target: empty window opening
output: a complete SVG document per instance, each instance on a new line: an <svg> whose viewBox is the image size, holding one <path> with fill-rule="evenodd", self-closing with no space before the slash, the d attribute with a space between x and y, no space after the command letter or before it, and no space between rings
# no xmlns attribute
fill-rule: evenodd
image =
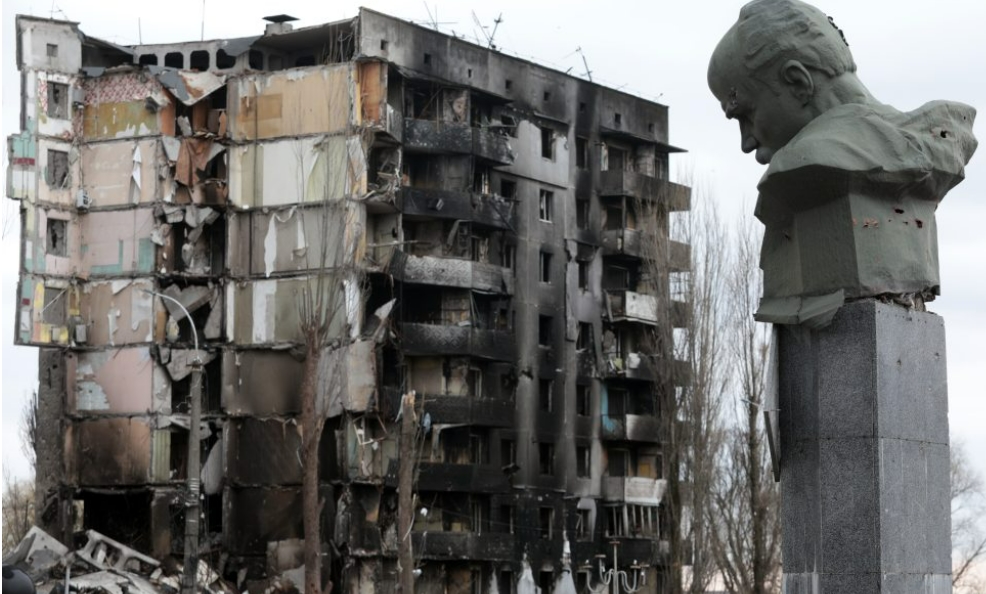
<svg viewBox="0 0 986 594"><path fill-rule="evenodd" d="M251 49L248 54L248 65L250 69L257 70L262 70L264 66L264 55L260 50Z"/></svg>
<svg viewBox="0 0 986 594"><path fill-rule="evenodd" d="M46 44L46 55L50 58L54 58L58 56L58 47L56 44L52 44L48 43L50 44Z"/></svg>
<svg viewBox="0 0 986 594"><path fill-rule="evenodd" d="M513 572L508 570L504 570L500 572L498 580L498 590L499 594L514 594L516 591L516 584L513 576Z"/></svg>
<svg viewBox="0 0 986 594"><path fill-rule="evenodd" d="M193 70L206 71L210 69L210 55L208 51L202 50L198 50L191 52L189 60L189 68Z"/></svg>
<svg viewBox="0 0 986 594"><path fill-rule="evenodd" d="M580 478L589 478L591 475L591 449L587 446L576 446L576 464L577 476ZM578 510L581 511L589 511L587 510Z"/></svg>
<svg viewBox="0 0 986 594"><path fill-rule="evenodd" d="M632 477L636 475L636 453L634 450L622 449L611 449L608 453L607 475L614 477Z"/></svg>
<svg viewBox="0 0 986 594"><path fill-rule="evenodd" d="M488 442L487 435L477 432L473 432L469 434L470 463L481 465L489 464L489 456L487 444Z"/></svg>
<svg viewBox="0 0 986 594"><path fill-rule="evenodd" d="M47 154L48 160L48 183L51 188L60 189L68 187L69 168L68 159L68 152L64 151L49 149Z"/></svg>
<svg viewBox="0 0 986 594"><path fill-rule="evenodd" d="M235 67L236 57L228 54L224 49L220 48L216 54L216 67L219 69L229 69Z"/></svg>
<svg viewBox="0 0 986 594"><path fill-rule="evenodd" d="M578 109L580 113L584 113L585 112L587 108L587 104L584 102L579 102L579 104Z"/></svg>
<svg viewBox="0 0 986 594"><path fill-rule="evenodd" d="M142 65L158 65L158 58L156 54L143 54L139 56L138 64Z"/></svg>
<svg viewBox="0 0 986 594"><path fill-rule="evenodd" d="M622 116L621 114L617 112L618 113L614 113L614 124L619 127L622 123Z"/></svg>
<svg viewBox="0 0 986 594"><path fill-rule="evenodd" d="M554 580L553 575L553 571L541 571L539 574L539 578L538 582L540 590L543 592L551 592ZM550 539L550 529L548 535L543 537Z"/></svg>
<svg viewBox="0 0 986 594"><path fill-rule="evenodd" d="M541 127L541 151L542 157L553 160L554 158L554 132L552 128L548 127Z"/></svg>
<svg viewBox="0 0 986 594"><path fill-rule="evenodd" d="M627 152L623 149L612 146L607 146L608 159L607 170L616 171L624 170L629 162L627 156Z"/></svg>
<svg viewBox="0 0 986 594"><path fill-rule="evenodd" d="M512 84L513 84L512 80L508 79L506 79L505 83L505 87L508 91L512 89Z"/></svg>
<svg viewBox="0 0 986 594"><path fill-rule="evenodd" d="M69 115L68 105L69 93L68 85L54 82L48 81L47 86L47 97L48 101L47 108L47 115L54 118L61 119L67 119Z"/></svg>
<svg viewBox="0 0 986 594"><path fill-rule="evenodd" d="M268 58L268 68L271 70L280 70L284 68L284 60L282 56L270 55Z"/></svg>
<svg viewBox="0 0 986 594"><path fill-rule="evenodd" d="M500 118L502 128L511 137L517 138L517 124L516 120L513 116L507 115L501 115Z"/></svg>
<svg viewBox="0 0 986 594"><path fill-rule="evenodd" d="M202 371L202 408L204 413L218 413L221 409L221 394L222 390L221 379L222 364L221 357L216 357L211 361L205 364ZM192 373L179 380L172 382L171 391L172 414L180 414L189 413L190 405Z"/></svg>
<svg viewBox="0 0 986 594"><path fill-rule="evenodd" d="M172 68L180 69L184 68L185 57L183 53L179 52L170 52L164 55L164 66Z"/></svg>
<svg viewBox="0 0 986 594"><path fill-rule="evenodd" d="M543 94L543 100L545 101L549 101L551 97L551 92L549 91L544 91Z"/></svg>
<svg viewBox="0 0 986 594"><path fill-rule="evenodd" d="M467 69L467 77L471 78L472 76L472 72L473 72L471 68Z"/></svg>
<svg viewBox="0 0 986 594"><path fill-rule="evenodd" d="M173 429L169 431L170 447L169 460L170 480L185 480L187 476L188 446L188 431L184 429Z"/></svg>
<svg viewBox="0 0 986 594"><path fill-rule="evenodd" d="M58 219L48 218L47 223L46 251L49 255L58 256L67 256L67 221Z"/></svg>
<svg viewBox="0 0 986 594"><path fill-rule="evenodd" d="M503 254L502 259L503 267L514 270L516 266L516 246L507 244L503 246Z"/></svg>
<svg viewBox="0 0 986 594"><path fill-rule="evenodd" d="M432 57L430 53L424 53L423 60L424 64L427 65L431 65L432 61Z"/></svg>
<svg viewBox="0 0 986 594"><path fill-rule="evenodd" d="M68 293L67 289L46 286L44 289L44 307L42 311L42 323L58 326L66 326Z"/></svg>
<svg viewBox="0 0 986 594"><path fill-rule="evenodd" d="M539 443L539 468L542 475L550 476L554 474L554 444L550 443Z"/></svg>
<svg viewBox="0 0 986 594"><path fill-rule="evenodd" d="M314 54L308 54L297 57L295 61L295 67L302 67L313 66L317 64L316 58Z"/></svg>
<svg viewBox="0 0 986 594"><path fill-rule="evenodd" d="M140 551L148 551L152 549L151 516L153 493L150 489L135 489L127 492L82 491L79 496L83 509L81 520L83 530L94 530L106 536ZM140 572L144 569L128 566L128 570ZM175 534L181 534L181 529Z"/></svg>
<svg viewBox="0 0 986 594"><path fill-rule="evenodd" d="M591 412L591 393L590 386L583 384L576 384L576 411L578 416L590 416Z"/></svg>
<svg viewBox="0 0 986 594"><path fill-rule="evenodd" d="M517 182L513 180L501 178L500 183L500 195L507 199L515 199L517 194Z"/></svg>
<svg viewBox="0 0 986 594"><path fill-rule="evenodd" d="M590 204L588 199L576 199L576 219L577 229L584 230L588 228L589 224Z"/></svg>
<svg viewBox="0 0 986 594"><path fill-rule="evenodd" d="M545 283L551 283L551 266L552 254L543 251L540 252L539 277L540 282Z"/></svg>
<svg viewBox="0 0 986 594"><path fill-rule="evenodd" d="M500 532L509 533L513 534L515 530L514 513L514 507L511 505L502 505L500 508Z"/></svg>
<svg viewBox="0 0 986 594"><path fill-rule="evenodd" d="M553 319L551 316L539 315L538 336L538 344L541 346L550 347L552 344L552 329Z"/></svg>
<svg viewBox="0 0 986 594"><path fill-rule="evenodd" d="M380 50L385 52L388 51L389 45L389 41L385 39L381 39L380 42Z"/></svg>
<svg viewBox="0 0 986 594"><path fill-rule="evenodd" d="M576 167L580 169L586 169L588 166L588 151L589 143L587 138L581 137L576 137Z"/></svg>
<svg viewBox="0 0 986 594"><path fill-rule="evenodd" d="M516 464L516 445L514 440L510 439L501 439L501 466L505 468Z"/></svg>
<svg viewBox="0 0 986 594"><path fill-rule="evenodd" d="M552 221L553 207L553 192L541 189L539 193L539 218L541 221L550 222Z"/></svg>
<svg viewBox="0 0 986 594"><path fill-rule="evenodd" d="M549 379L539 379L539 392L538 396L539 400L539 410L543 412L553 412L553 381Z"/></svg>
<svg viewBox="0 0 986 594"><path fill-rule="evenodd" d="M578 287L580 290L587 291L589 290L589 262L584 260L577 260L578 280Z"/></svg>
<svg viewBox="0 0 986 594"><path fill-rule="evenodd" d="M655 125L652 121L651 123L648 123L648 130L650 133L654 133L655 131Z"/></svg>
<svg viewBox="0 0 986 594"><path fill-rule="evenodd" d="M578 333L576 341L576 346L577 350L582 351L588 350L592 345L592 327L591 323L583 322L579 322L578 327Z"/></svg>

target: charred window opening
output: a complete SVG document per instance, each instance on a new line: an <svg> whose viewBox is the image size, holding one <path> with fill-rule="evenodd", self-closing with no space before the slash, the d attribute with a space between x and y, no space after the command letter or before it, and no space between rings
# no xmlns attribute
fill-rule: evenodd
<svg viewBox="0 0 986 594"><path fill-rule="evenodd" d="M516 262L516 246L509 244L504 244L503 248L502 263L503 267L515 270Z"/></svg>
<svg viewBox="0 0 986 594"><path fill-rule="evenodd" d="M648 123L648 132L653 133L655 132L655 125L653 122L649 122L651 123Z"/></svg>
<svg viewBox="0 0 986 594"><path fill-rule="evenodd" d="M48 81L47 86L47 115L53 118L62 119L67 119L69 116L69 87L65 84Z"/></svg>
<svg viewBox="0 0 986 594"><path fill-rule="evenodd" d="M216 54L216 65L217 69L224 70L235 67L236 57L228 54L224 49L220 48Z"/></svg>
<svg viewBox="0 0 986 594"><path fill-rule="evenodd" d="M210 55L208 51L204 50L195 50L197 51L192 51L189 57L189 67L191 70L208 71L210 67Z"/></svg>
<svg viewBox="0 0 986 594"><path fill-rule="evenodd" d="M508 91L512 90L513 81L510 79L506 79L505 82L505 89Z"/></svg>
<svg viewBox="0 0 986 594"><path fill-rule="evenodd" d="M204 413L221 413L221 395L222 389L221 374L222 368L221 357L217 356L203 366L202 375L202 409ZM172 381L171 390L171 407L174 414L189 413L192 381L192 374L190 373L179 380Z"/></svg>
<svg viewBox="0 0 986 594"><path fill-rule="evenodd" d="M388 51L389 45L389 41L385 39L381 39L380 42L380 50L385 52Z"/></svg>
<svg viewBox="0 0 986 594"><path fill-rule="evenodd" d="M67 256L67 221L48 217L47 221L46 250L47 254L55 256Z"/></svg>
<svg viewBox="0 0 986 594"><path fill-rule="evenodd" d="M553 333L552 329L553 323L553 319L551 316L539 315L538 326L538 345L544 347L551 347L553 342Z"/></svg>
<svg viewBox="0 0 986 594"><path fill-rule="evenodd" d="M552 254L547 252L541 251L539 254L539 282L551 284L551 268Z"/></svg>
<svg viewBox="0 0 986 594"><path fill-rule="evenodd" d="M579 113L583 113L587 111L587 106L586 102L579 102L579 104L578 109Z"/></svg>
<svg viewBox="0 0 986 594"><path fill-rule="evenodd" d="M184 69L185 55L181 52L167 52L164 57L164 66L169 68Z"/></svg>
<svg viewBox="0 0 986 594"><path fill-rule="evenodd" d="M580 540L591 540L593 537L593 528L591 520L591 513L589 509L577 509L576 524L576 537ZM580 585L585 583L588 576L588 572L579 572L578 577ZM587 586L582 586L578 591L585 591L582 588Z"/></svg>
<svg viewBox="0 0 986 594"><path fill-rule="evenodd" d="M481 194L491 194L491 178L492 168L487 165L476 165L473 176L473 192Z"/></svg>
<svg viewBox="0 0 986 594"><path fill-rule="evenodd" d="M226 219L218 212L207 208L194 210L198 215L190 217L186 214L185 221L193 220L198 221L194 227L184 224L175 224L171 226L174 252L173 259L175 272L202 275L214 274L223 271L225 264L226 234ZM189 205L186 210L197 208Z"/></svg>
<svg viewBox="0 0 986 594"><path fill-rule="evenodd" d="M316 58L314 54L307 54L297 57L295 60L294 67L300 67L315 66L317 63Z"/></svg>
<svg viewBox="0 0 986 594"><path fill-rule="evenodd" d="M632 477L637 476L637 453L635 450L626 448L612 448L608 450L607 475L613 477Z"/></svg>
<svg viewBox="0 0 986 594"><path fill-rule="evenodd" d="M589 225L590 211L590 204L588 199L576 199L576 225L578 229L583 230L588 229Z"/></svg>
<svg viewBox="0 0 986 594"><path fill-rule="evenodd" d="M667 179L668 175L668 163L669 159L667 154L658 154L655 158L655 177L662 179Z"/></svg>
<svg viewBox="0 0 986 594"><path fill-rule="evenodd" d="M622 124L622 114L617 112L618 113L614 113L614 125L619 128Z"/></svg>
<svg viewBox="0 0 986 594"><path fill-rule="evenodd" d="M254 49L250 49L248 55L248 65L250 69L257 70L263 70L264 66L264 55L261 51Z"/></svg>
<svg viewBox="0 0 986 594"><path fill-rule="evenodd" d="M634 290L637 272L628 267L610 264L606 263L603 268L602 288L607 291L621 291Z"/></svg>
<svg viewBox="0 0 986 594"><path fill-rule="evenodd" d="M577 260L578 284L578 288L583 291L589 291L589 262L584 260Z"/></svg>
<svg viewBox="0 0 986 594"><path fill-rule="evenodd" d="M589 478L591 475L591 449L587 446L576 446L576 473L579 478ZM583 512L588 510L579 510Z"/></svg>
<svg viewBox="0 0 986 594"><path fill-rule="evenodd" d="M138 64L145 66L154 66L158 65L158 58L156 54L144 54L139 56Z"/></svg>
<svg viewBox="0 0 986 594"><path fill-rule="evenodd" d="M44 289L44 306L42 312L42 322L54 326L66 326L68 293L67 289L46 286Z"/></svg>
<svg viewBox="0 0 986 594"><path fill-rule="evenodd" d="M280 70L284 68L284 57L277 55L270 55L268 58L268 70Z"/></svg>
<svg viewBox="0 0 986 594"><path fill-rule="evenodd" d="M102 492L82 491L79 497L82 501L82 526L84 530L94 530L121 543L125 543L138 551L148 551L152 550L151 520L152 493L148 490L129 490L131 491Z"/></svg>
<svg viewBox="0 0 986 594"><path fill-rule="evenodd" d="M432 55L429 53L424 53L423 56L423 61L424 65L429 66L432 64Z"/></svg>
<svg viewBox="0 0 986 594"><path fill-rule="evenodd" d="M515 199L517 195L517 181L508 179L501 178L500 183L500 195L507 199Z"/></svg>
<svg viewBox="0 0 986 594"><path fill-rule="evenodd" d="M550 101L552 95L550 91L544 91L543 94L543 100L547 102L548 101Z"/></svg>
<svg viewBox="0 0 986 594"><path fill-rule="evenodd" d="M500 506L499 519L499 532L511 534L515 532L515 508L511 505L505 504Z"/></svg>
<svg viewBox="0 0 986 594"><path fill-rule="evenodd" d="M576 590L579 592L584 592L589 591L590 575L590 571L578 571L576 574ZM580 539L585 540L592 540L591 529L589 534L581 536ZM664 588L656 590L659 592L663 592ZM579 510L583 512L588 510Z"/></svg>
<svg viewBox="0 0 986 594"><path fill-rule="evenodd" d="M538 511L538 529L542 539L550 540L552 538L554 519L554 507L540 507ZM545 592L550 592L550 583L551 571L547 572L541 572L542 577L547 573L549 580L545 586L542 586Z"/></svg>
<svg viewBox="0 0 986 594"><path fill-rule="evenodd" d="M480 96L470 95L470 120L472 127L488 128L493 120L493 105L487 101L483 101Z"/></svg>
<svg viewBox="0 0 986 594"><path fill-rule="evenodd" d="M576 412L578 416L587 417L591 415L591 391L590 386L583 384L576 384Z"/></svg>
<svg viewBox="0 0 986 594"><path fill-rule="evenodd" d="M505 468L516 465L516 442L512 439L501 439L501 450L500 454L501 458L501 466Z"/></svg>
<svg viewBox="0 0 986 594"><path fill-rule="evenodd" d="M489 438L488 434L478 429L473 429L469 436L470 459L470 463L484 465L489 463Z"/></svg>
<svg viewBox="0 0 986 594"><path fill-rule="evenodd" d="M518 128L516 120L513 116L503 114L500 116L501 130L505 131L508 136L515 138L517 137L517 128Z"/></svg>
<svg viewBox="0 0 986 594"><path fill-rule="evenodd" d="M68 152L51 149L48 149L47 155L48 161L48 167L47 171L48 177L48 186L54 189L68 188L69 172Z"/></svg>
<svg viewBox="0 0 986 594"><path fill-rule="evenodd" d="M540 379L538 383L538 394L539 410L542 412L553 412L553 381L550 379Z"/></svg>
<svg viewBox="0 0 986 594"><path fill-rule="evenodd" d="M546 126L540 128L541 148L541 153L542 157L553 161L555 157L554 136L554 130L551 128Z"/></svg>
<svg viewBox="0 0 986 594"><path fill-rule="evenodd" d="M629 398L627 390L623 388L611 387L608 390L608 407L607 414L610 416L622 416L628 413L630 407L629 402Z"/></svg>
<svg viewBox="0 0 986 594"><path fill-rule="evenodd" d="M607 530L607 537L613 537L650 538L659 537L660 520L657 506L627 504L623 505L607 506L608 515Z"/></svg>
<svg viewBox="0 0 986 594"><path fill-rule="evenodd" d="M587 169L589 161L589 154L588 156L589 144L588 139L583 137L576 137L576 167L579 169Z"/></svg>
<svg viewBox="0 0 986 594"><path fill-rule="evenodd" d="M584 322L578 322L578 332L576 340L576 346L577 350L582 351L588 350L592 345L592 324Z"/></svg>
<svg viewBox="0 0 986 594"><path fill-rule="evenodd" d="M48 43L46 46L46 57L53 58L58 57L58 47L56 44L52 44Z"/></svg>
<svg viewBox="0 0 986 594"><path fill-rule="evenodd" d="M409 118L427 120L437 120L439 116L441 91L438 87L432 84L409 81L405 89L405 112Z"/></svg>
<svg viewBox="0 0 986 594"><path fill-rule="evenodd" d="M174 481L185 480L187 476L188 446L188 431L184 429L172 429L170 432L169 479Z"/></svg>
<svg viewBox="0 0 986 594"><path fill-rule="evenodd" d="M498 590L499 594L516 594L516 585L512 571L508 570L502 570L498 577Z"/></svg>
<svg viewBox="0 0 986 594"><path fill-rule="evenodd" d="M538 447L539 457L539 470L541 475L548 476L554 476L555 451L554 444L541 442Z"/></svg>
<svg viewBox="0 0 986 594"><path fill-rule="evenodd" d="M541 189L539 193L539 220L546 222L552 222L553 218L553 205L554 193L547 190Z"/></svg>

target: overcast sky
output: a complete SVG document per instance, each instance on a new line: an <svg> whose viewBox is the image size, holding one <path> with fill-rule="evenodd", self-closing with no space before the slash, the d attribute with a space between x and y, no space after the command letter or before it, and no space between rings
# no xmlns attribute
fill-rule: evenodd
<svg viewBox="0 0 986 594"><path fill-rule="evenodd" d="M717 41L735 20L742 3L727 0L677 1L542 2L505 0L493 3L392 1L367 0L366 6L415 22L438 20L441 29L469 37L482 36L472 14L487 27L502 13L494 42L504 51L583 76L585 68L576 48L583 51L594 80L670 106L670 143L688 149L688 155L675 157L677 166L691 171L708 186L726 219L750 216L762 167L741 151L737 126L725 120L706 86L706 62ZM948 98L986 109L986 2L967 0L821 0L816 4L835 19L851 45L861 78L878 99L905 111L931 100ZM951 434L964 442L977 469L986 476L986 358L983 347L986 334L986 157L982 148L966 169L967 178L942 203L938 216L942 296L928 307L946 319ZM200 39L204 2L184 0L149 2L3 0L3 135L17 133L20 86L15 64L14 14L23 13L78 21L84 33L121 44L173 42ZM2 321L3 433L3 466L21 474L26 472L17 439L17 425L24 400L37 383L37 349L12 346L19 240L15 229L3 238L0 317ZM299 18L298 27L355 16L360 4L346 1L306 2L291 0L272 2L206 0L203 31L207 39L262 34L266 14L286 13ZM975 127L977 137L986 142L985 114ZM16 205L4 198L5 219ZM7 162L4 142L2 163Z"/></svg>

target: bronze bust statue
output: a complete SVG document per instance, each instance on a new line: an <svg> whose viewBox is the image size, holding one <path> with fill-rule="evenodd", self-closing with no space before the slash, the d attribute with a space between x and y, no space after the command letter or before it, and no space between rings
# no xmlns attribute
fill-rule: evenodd
<svg viewBox="0 0 986 594"><path fill-rule="evenodd" d="M964 167L978 146L972 132L975 110L966 104L937 100L905 113L877 101L858 78L854 60L842 31L817 8L796 0L754 0L741 9L739 19L721 39L709 63L708 82L727 118L739 121L743 152L754 152L758 162L769 166L758 185L759 194L755 215L766 225L760 260L764 275L763 296L756 317L761 321L818 328L827 325L844 301L869 297L891 299L920 309L940 291L934 210L947 192L964 178Z"/></svg>

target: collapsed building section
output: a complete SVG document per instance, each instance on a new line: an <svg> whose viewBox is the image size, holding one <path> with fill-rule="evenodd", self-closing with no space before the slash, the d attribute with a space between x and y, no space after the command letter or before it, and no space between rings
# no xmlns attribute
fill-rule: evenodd
<svg viewBox="0 0 986 594"><path fill-rule="evenodd" d="M23 75L22 132L9 138L8 196L21 202L23 236L16 342L40 347L39 508L44 528L68 544L77 529L98 531L158 559L182 554L192 358L204 358L202 453L202 555L239 585L294 569L302 562L300 391L303 361L300 299L310 287L326 283L333 323L320 369L318 399L327 420L319 450L326 577L349 592L393 592L397 577L397 467L415 463L413 543L420 592L507 592L598 585L600 563L612 566L615 547L647 591L659 591L668 565L661 399L686 381L687 363L675 358L671 337L686 308L670 284L689 266L689 246L669 240L670 213L689 209L689 189L668 181L668 108L363 8L357 18L298 30L277 18L260 37L121 48L83 35L75 23L18 16L18 63ZM415 390L421 420L414 452L398 452L400 397Z"/></svg>

